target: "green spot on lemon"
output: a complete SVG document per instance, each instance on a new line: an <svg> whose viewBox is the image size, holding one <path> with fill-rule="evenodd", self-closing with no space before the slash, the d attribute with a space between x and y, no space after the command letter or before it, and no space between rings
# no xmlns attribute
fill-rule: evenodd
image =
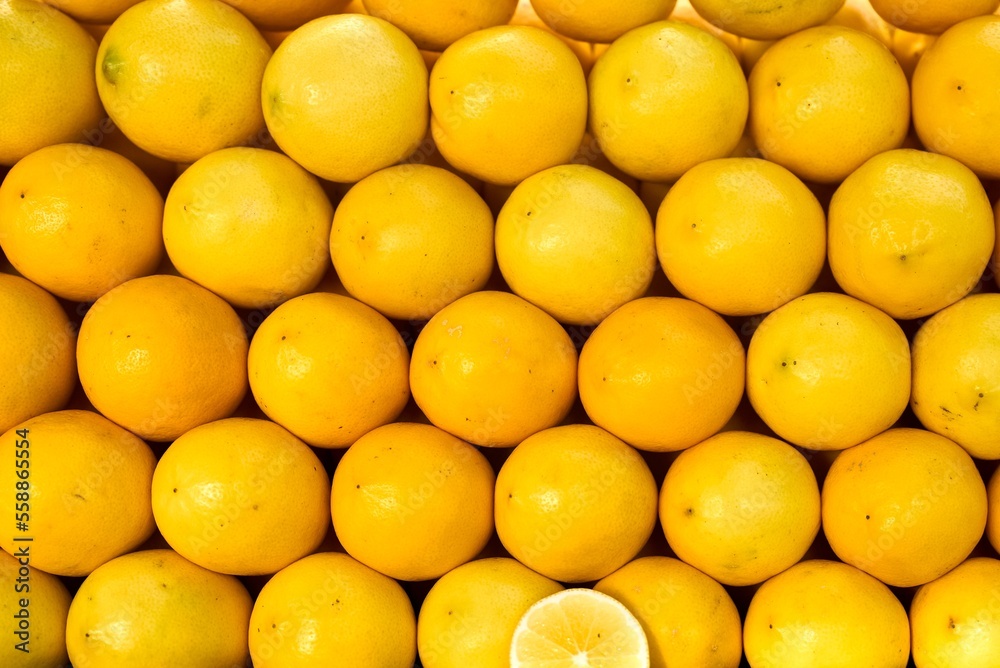
<svg viewBox="0 0 1000 668"><path fill-rule="evenodd" d="M110 48L106 51L102 62L101 69L104 78L112 85L117 85L119 79L124 69L125 65L124 61L114 48Z"/></svg>

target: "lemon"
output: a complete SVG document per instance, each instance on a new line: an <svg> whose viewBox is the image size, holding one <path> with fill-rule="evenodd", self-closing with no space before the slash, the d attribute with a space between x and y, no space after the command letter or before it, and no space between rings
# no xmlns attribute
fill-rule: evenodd
<svg viewBox="0 0 1000 668"><path fill-rule="evenodd" d="M782 2L776 3L770 0L691 0L691 4L709 22L739 36L760 40L773 40L823 23L833 16L843 5L844 0L823 0Z"/></svg>
<svg viewBox="0 0 1000 668"><path fill-rule="evenodd" d="M369 14L390 22L402 30L422 49L432 51L442 51L451 44L466 35L479 30L508 23L513 16L518 0L477 0L470 2L466 0L364 0L364 7Z"/></svg>
<svg viewBox="0 0 1000 668"><path fill-rule="evenodd" d="M126 10L141 0L47 0L46 3L66 13L81 23L90 24L101 24L106 25L111 23Z"/></svg>
<svg viewBox="0 0 1000 668"><path fill-rule="evenodd" d="M61 668L67 665L68 659L65 635L66 623L71 597L64 583L57 577L30 566L32 548L25 542L18 547L28 550L29 565L25 566L19 560L25 556L15 557L0 551L0 585L8 594L0 599L0 613L12 628L9 641L0 646L0 659L5 665L29 668Z"/></svg>
<svg viewBox="0 0 1000 668"><path fill-rule="evenodd" d="M993 14L1000 6L1000 0L952 0L946 3L930 2L906 2L902 0L871 0L871 6L881 17L898 28L915 33L940 34L953 25L971 18Z"/></svg>
<svg viewBox="0 0 1000 668"><path fill-rule="evenodd" d="M238 9L258 27L272 31L293 30L314 19L342 12L349 5L349 0L222 0Z"/></svg>
<svg viewBox="0 0 1000 668"><path fill-rule="evenodd" d="M611 0L592 0L588 2L565 3L560 0L531 0L532 5L539 16L553 31L573 39L587 42L610 43L630 30L666 18L674 8L675 0L630 0L616 2Z"/></svg>

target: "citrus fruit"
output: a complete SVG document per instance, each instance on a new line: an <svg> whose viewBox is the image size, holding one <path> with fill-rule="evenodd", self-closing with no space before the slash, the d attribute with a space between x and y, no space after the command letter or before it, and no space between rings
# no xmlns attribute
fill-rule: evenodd
<svg viewBox="0 0 1000 668"><path fill-rule="evenodd" d="M349 5L349 0L222 0L236 8L260 28L273 31L280 30L293 30L315 19L343 11Z"/></svg>
<svg viewBox="0 0 1000 668"><path fill-rule="evenodd" d="M70 659L75 666L145 666L149 668L166 668L181 665L197 668L244 665L247 654L247 632L252 602L247 590L235 577L215 573L193 564L171 550L157 549L126 554L110 561L91 573L80 587L70 606L66 631L66 640Z"/></svg>
<svg viewBox="0 0 1000 668"><path fill-rule="evenodd" d="M141 1L139 0L46 0L46 3L66 13L81 23L106 25L111 23L127 9Z"/></svg>
<svg viewBox="0 0 1000 668"><path fill-rule="evenodd" d="M417 640L420 658L424 668L509 668L509 653L514 631L523 614L536 602L563 589L561 585L535 572L513 559L505 558L489 558L470 562L450 571L435 583L421 605L417 628Z"/></svg>
<svg viewBox="0 0 1000 668"><path fill-rule="evenodd" d="M267 317L254 335L249 352L250 387L257 402L266 415L312 446L328 448L347 447L365 433L396 418L409 399L408 374L409 355L403 340L391 323L371 308L349 297L325 293L312 293L285 302Z"/></svg>
<svg viewBox="0 0 1000 668"><path fill-rule="evenodd" d="M0 614L5 618L12 629L9 640L0 647L0 660L6 665L30 668L55 668L66 666L68 662L65 637L66 621L71 598L64 583L57 577L30 566L32 547L25 542L13 551L17 557L0 552L0 585L8 594L0 599ZM27 565L20 560L28 561Z"/></svg>
<svg viewBox="0 0 1000 668"><path fill-rule="evenodd" d="M250 620L249 647L255 668L291 668L321 665L376 666L387 668L412 668L416 655L416 624L413 609L403 589L393 580L361 564L345 554L321 553L303 558L280 571L266 583L257 598Z"/></svg>
<svg viewBox="0 0 1000 668"><path fill-rule="evenodd" d="M280 149L306 169L327 180L353 183L408 156L419 145L427 129L427 72L422 57L414 44L399 29L376 17L348 14L320 18L296 30L283 41L266 67L261 96L267 127Z"/></svg>
<svg viewBox="0 0 1000 668"><path fill-rule="evenodd" d="M15 165L0 186L0 245L15 268L26 277L58 296L75 301L92 302L112 288L130 279L153 274L163 255L162 229L163 199L149 178L129 160L111 151L82 144L61 144L44 148L28 155Z"/></svg>
<svg viewBox="0 0 1000 668"><path fill-rule="evenodd" d="M512 185L541 170L570 161L582 140L586 124L587 104L586 82L579 61L567 45L551 33L529 26L500 26L471 33L448 47L434 66L430 82L431 130L436 144L447 161L463 172L492 183Z"/></svg>
<svg viewBox="0 0 1000 668"><path fill-rule="evenodd" d="M586 414L597 424L637 448L654 451L681 450L705 439L719 431L735 412L744 390L744 350L737 336L720 316L690 300L665 297L645 297L625 304L610 315L594 330L581 351L579 366L579 392Z"/></svg>
<svg viewBox="0 0 1000 668"><path fill-rule="evenodd" d="M6 431L23 421L41 414L63 408L69 400L77 381L77 372L74 357L76 333L65 312L54 297L29 281L17 276L0 273L0 313L8 314L0 325L0 369L4 370L5 381L0 384L0 430Z"/></svg>
<svg viewBox="0 0 1000 668"><path fill-rule="evenodd" d="M544 310L562 323L578 325L595 324L621 305L644 294L656 268L652 222L641 200L628 186L599 170L588 165L564 165L545 170L522 181L514 190L501 210L496 222L496 256L503 277L514 292Z"/></svg>
<svg viewBox="0 0 1000 668"><path fill-rule="evenodd" d="M571 339L557 322L541 310L517 296L502 292L482 291L460 298L437 313L422 330L415 343L410 368L410 382L415 402L433 424L475 445L510 447L538 431L558 424L568 413L576 397L576 375L577 355Z"/></svg>
<svg viewBox="0 0 1000 668"><path fill-rule="evenodd" d="M321 544L329 526L329 479L318 457L302 442L277 424L258 419L230 418L195 427L173 442L160 459L152 479L152 508L160 533L179 554L201 566L217 572L239 575L271 574L313 551Z"/></svg>
<svg viewBox="0 0 1000 668"><path fill-rule="evenodd" d="M100 565L139 546L152 534L155 528L149 495L155 460L154 454L142 440L96 413L77 410L66 410L42 415L18 424L4 435L3 442L18 448L17 468L13 463L3 469L3 489L11 507L19 507L26 502L28 534L34 539L30 546L31 565L56 575L71 576L87 575ZM0 547L12 554L22 545L10 533L0 536Z"/></svg>
<svg viewBox="0 0 1000 668"><path fill-rule="evenodd" d="M621 2L606 0L567 3L560 0L531 0L532 5L539 16L553 31L573 39L587 42L610 43L632 29L667 18L674 6L676 0L628 0Z"/></svg>
<svg viewBox="0 0 1000 668"><path fill-rule="evenodd" d="M839 186L830 204L829 227L829 263L837 282L847 293L871 304L897 319L911 319L929 315L961 299L977 284L991 257L995 234L995 222L989 200L977 176L961 163L945 156L909 149L901 149L873 156Z"/></svg>
<svg viewBox="0 0 1000 668"><path fill-rule="evenodd" d="M163 218L163 236L170 259L181 274L218 294L236 307L259 308L279 303L310 291L319 283L329 266L327 242L334 210L318 181L285 155L263 149L236 147L214 152L198 160L181 174L173 185L167 198Z"/></svg>
<svg viewBox="0 0 1000 668"><path fill-rule="evenodd" d="M1000 99L1000 16L984 16L964 21L948 29L926 50L915 68L912 81L913 123L921 142L929 149L957 159L984 178L1000 178L1000 158L982 148L1000 140L996 124L985 110L995 108Z"/></svg>
<svg viewBox="0 0 1000 668"><path fill-rule="evenodd" d="M789 171L776 164L755 158L727 158L701 163L685 173L669 191L659 208L656 221L656 244L661 266L672 284L684 295L707 306L716 312L729 315L750 315L768 312L807 292L819 275L825 259L826 224L823 209L811 191Z"/></svg>
<svg viewBox="0 0 1000 668"><path fill-rule="evenodd" d="M248 346L245 331L239 317L221 298L187 280L176 276L158 275L130 280L105 294L91 307L83 321L77 346L77 362L82 386L88 398L102 414L143 438L156 441L171 441L193 427L231 415L247 392L246 362Z"/></svg>
<svg viewBox="0 0 1000 668"><path fill-rule="evenodd" d="M752 136L765 158L786 167L801 178L824 183L840 182L873 155L901 146L909 126L909 91L905 75L885 45L865 33L839 26L819 26L791 35L768 49L754 67L749 79Z"/></svg>
<svg viewBox="0 0 1000 668"><path fill-rule="evenodd" d="M972 459L952 441L927 431L914 429L892 429L841 453L834 461L824 482L822 497L823 528L832 548L841 559L891 585L904 587L924 584L946 573L964 560L983 536L987 515L987 496L985 487Z"/></svg>
<svg viewBox="0 0 1000 668"><path fill-rule="evenodd" d="M769 0L691 0L691 4L709 22L733 34L758 40L773 40L825 22L837 12L843 4L844 0L818 0L811 2L774 3Z"/></svg>
<svg viewBox="0 0 1000 668"><path fill-rule="evenodd" d="M495 493L496 528L503 545L511 555L537 572L562 582L586 582L604 577L633 559L651 535L656 519L656 485L646 464L636 451L604 430L591 425L567 425L542 431L524 440L507 459L497 477Z"/></svg>
<svg viewBox="0 0 1000 668"><path fill-rule="evenodd" d="M641 180L668 181L676 179L699 162L728 155L738 143L746 124L748 107L747 84L735 55L722 41L686 23L661 21L631 31L614 42L594 65L589 80L590 106L590 129L611 162L628 174Z"/></svg>
<svg viewBox="0 0 1000 668"><path fill-rule="evenodd" d="M909 655L910 635L906 612L898 600L886 586L867 574L843 563L823 560L810 560L801 562L764 583L751 600L744 624L744 645L747 659L753 668L844 668L856 666L879 666L887 668L906 668Z"/></svg>
<svg viewBox="0 0 1000 668"><path fill-rule="evenodd" d="M441 51L462 37L476 31L508 23L515 11L517 0L476 0L472 2L457 0L364 0L364 7L369 14L390 22L405 32L421 50Z"/></svg>
<svg viewBox="0 0 1000 668"><path fill-rule="evenodd" d="M358 439L343 456L334 474L331 504L334 529L346 551L361 562L393 578L416 581L437 578L475 557L485 546L493 531L493 494L494 475L486 458L469 444L431 425L408 423L394 423L374 430Z"/></svg>
<svg viewBox="0 0 1000 668"><path fill-rule="evenodd" d="M830 293L814 293L795 299L767 316L753 334L747 353L747 393L755 411L779 437L796 445L816 450L838 450L855 445L887 429L900 417L908 402L910 389L910 354L908 342L902 330L888 315L865 303L845 295Z"/></svg>
<svg viewBox="0 0 1000 668"><path fill-rule="evenodd" d="M339 277L352 295L389 317L407 320L426 320L455 299L483 288L493 270L493 217L484 201L462 178L442 168L418 164L404 164L382 170L367 177L351 188L338 205L329 239L330 254Z"/></svg>
<svg viewBox="0 0 1000 668"><path fill-rule="evenodd" d="M997 430L1000 425L1000 406L998 400L1000 365L1000 295L985 294L970 296L941 311L926 322L917 333L913 342L913 380L911 406L924 427L955 441L975 457L983 459L1000 459L1000 443L997 438Z"/></svg>
<svg viewBox="0 0 1000 668"><path fill-rule="evenodd" d="M817 535L820 525L820 494L816 478L805 457L789 445L770 437L743 431L728 431L712 437L682 452L669 468L661 490L659 505L661 524L670 547L678 557L723 584L739 586L757 584L795 564L803 557Z"/></svg>
<svg viewBox="0 0 1000 668"><path fill-rule="evenodd" d="M1000 587L1000 561L992 558L973 558L964 562L945 575L919 588L914 596L910 609L913 657L917 667L932 666L936 668L989 668L1000 663L1000 617L996 595Z"/></svg>
<svg viewBox="0 0 1000 668"><path fill-rule="evenodd" d="M617 668L649 668L650 662L648 642L638 621L626 607L608 595L589 589L574 588L553 594L534 604L522 617L515 630L510 650L510 668L601 668L608 665Z"/></svg>
<svg viewBox="0 0 1000 668"><path fill-rule="evenodd" d="M871 0L871 7L885 20L896 27L915 33L940 34L953 25L970 18L992 14L1000 7L1000 0L954 0L945 3L931 2L908 2L904 0Z"/></svg>
<svg viewBox="0 0 1000 668"><path fill-rule="evenodd" d="M85 131L97 125L103 113L93 75L97 46L93 38L74 21L59 11L33 0L1 0L0 5L0 31L5 37L0 43L0 116L0 165L12 165L29 153L49 145L81 140Z"/></svg>
<svg viewBox="0 0 1000 668"><path fill-rule="evenodd" d="M146 0L125 11L105 34L97 54L96 74L99 96L112 120L136 145L152 154L175 162L192 162L209 153L228 146L244 144L259 136L264 126L259 97L261 80L272 51L252 23L236 10L218 0Z"/></svg>
<svg viewBox="0 0 1000 668"><path fill-rule="evenodd" d="M738 668L742 654L741 625L739 614L729 595L721 585L696 569L676 559L658 556L636 559L599 581L594 587L596 591L609 595L622 603L639 621L648 640L651 668Z"/></svg>
<svg viewBox="0 0 1000 668"><path fill-rule="evenodd" d="M539 28L553 34L569 46L579 60L585 74L589 74L591 68L598 55L595 51L598 46L587 42L572 39L553 30L539 17L530 0L518 0L514 14L508 25L521 25Z"/></svg>

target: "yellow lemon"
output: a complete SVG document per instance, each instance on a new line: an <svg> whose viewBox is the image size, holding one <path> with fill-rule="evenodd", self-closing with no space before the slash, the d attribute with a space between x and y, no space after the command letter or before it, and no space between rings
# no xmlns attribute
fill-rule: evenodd
<svg viewBox="0 0 1000 668"><path fill-rule="evenodd" d="M913 342L913 381L911 407L925 428L956 441L974 457L985 459L1000 459L1000 443L997 438L1000 421L1000 332L1000 295L985 294L970 296L943 310L926 322L917 333Z"/></svg>
<svg viewBox="0 0 1000 668"><path fill-rule="evenodd" d="M422 330L415 343L410 369L410 381L415 402L433 424L475 445L511 447L533 434L559 423L568 413L576 397L576 351L568 334L557 322L541 310L517 296L502 292L484 291L465 296L439 311Z"/></svg>
<svg viewBox="0 0 1000 668"><path fill-rule="evenodd" d="M1000 102L1000 16L984 16L961 22L947 30L926 50L916 66L913 76L913 123L921 142L929 149L957 159L984 178L1000 178L1000 159L991 151L982 149L1000 140L1000 133L992 112Z"/></svg>
<svg viewBox="0 0 1000 668"><path fill-rule="evenodd" d="M46 4L53 6L69 15L81 23L106 25L111 23L126 10L141 0L46 0Z"/></svg>
<svg viewBox="0 0 1000 668"><path fill-rule="evenodd" d="M390 22L402 30L422 49L433 51L442 51L452 43L472 32L508 23L513 16L518 0L476 0L472 2L457 0L364 0L364 7L369 14Z"/></svg>
<svg viewBox="0 0 1000 668"><path fill-rule="evenodd" d="M878 666L886 668L906 668L909 656L910 635L906 612L900 602L885 585L856 568L837 562L822 560L808 560L796 565L766 582L758 589L750 603L744 626L744 645L747 659L753 668L838 668L852 666Z"/></svg>
<svg viewBox="0 0 1000 668"><path fill-rule="evenodd" d="M421 605L417 628L417 640L420 659L424 668L509 668L509 652L515 629L520 619L534 603L563 589L561 585L535 572L513 559L505 558L490 558L470 562L447 573L435 583Z"/></svg>
<svg viewBox="0 0 1000 668"><path fill-rule="evenodd" d="M153 511L158 528L171 547L190 561L213 571L241 575L271 574L314 551L324 538L330 523L328 513L329 479L318 457L301 441L276 424L258 419L232 418L198 426L176 439L160 458L152 480Z"/></svg>
<svg viewBox="0 0 1000 668"><path fill-rule="evenodd" d="M967 560L942 577L920 587L914 596L910 609L913 656L915 665L921 668L992 668L1000 663L1000 603L997 596L1000 591L1000 561L992 558L975 558Z"/></svg>
<svg viewBox="0 0 1000 668"><path fill-rule="evenodd" d="M586 165L563 165L532 175L516 187L501 210L496 222L496 255L503 277L514 292L544 310L562 323L580 325L597 323L621 305L643 295L651 282L656 266L652 223L642 201L628 186L599 170Z"/></svg>
<svg viewBox="0 0 1000 668"><path fill-rule="evenodd" d="M890 49L911 82L916 67L923 55L937 39L937 35L929 35L921 33L916 33L895 29L892 35L892 41L890 45Z"/></svg>
<svg viewBox="0 0 1000 668"><path fill-rule="evenodd" d="M843 5L844 0L815 0L808 2L797 0L792 2L776 3L770 0L691 0L691 4L709 22L733 34L758 40L768 40L777 39L816 25L822 24L834 15Z"/></svg>
<svg viewBox="0 0 1000 668"><path fill-rule="evenodd" d="M904 587L924 584L946 573L964 560L983 536L987 515L987 496L985 486L971 457L952 441L932 433L915 429L893 429L841 453L834 461L824 482L822 504L824 532L838 557L890 585Z"/></svg>
<svg viewBox="0 0 1000 668"><path fill-rule="evenodd" d="M676 559L658 556L638 558L599 581L594 587L596 591L609 595L622 603L639 621L648 640L652 668L738 668L742 653L741 618L730 596L720 584L696 569Z"/></svg>
<svg viewBox="0 0 1000 668"><path fill-rule="evenodd" d="M33 546L24 542L14 552L17 557L0 552L0 585L7 594L0 599L0 613L13 630L9 632L8 640L0 648L0 660L4 665L28 668L63 668L68 662L65 633L71 597L60 578L31 567Z"/></svg>
<svg viewBox="0 0 1000 668"><path fill-rule="evenodd" d="M650 537L656 521L656 486L648 467L636 451L604 430L591 425L568 425L545 430L524 440L507 459L497 476L495 496L496 528L503 545L511 555L537 572L562 582L586 582L604 577L634 558Z"/></svg>
<svg viewBox="0 0 1000 668"><path fill-rule="evenodd" d="M816 478L805 457L789 445L767 436L741 431L729 431L715 436L682 452L668 470L660 495L659 514L667 541L677 556L723 584L739 586L757 584L795 564L803 557L817 535L820 525L820 493Z"/></svg>
<svg viewBox="0 0 1000 668"><path fill-rule="evenodd" d="M427 129L427 71L419 51L401 30L380 19L363 15L345 14L316 19L292 33L277 49L264 74L261 98L268 129L281 149L310 172L330 181L353 183L410 155L418 147Z"/></svg>
<svg viewBox="0 0 1000 668"><path fill-rule="evenodd" d="M26 277L55 294L69 300L93 302L109 290L128 280L154 273L163 255L162 229L163 199L153 184L139 168L127 159L111 151L82 144L62 144L45 148L28 155L14 166L0 186L0 245L15 268Z"/></svg>
<svg viewBox="0 0 1000 668"><path fill-rule="evenodd" d="M170 668L181 666L196 668L245 665L247 655L247 633L252 605L248 592L236 577L215 573L193 564L171 550L157 549L127 554L108 562L90 574L80 587L69 609L66 632L67 645L70 659L75 666Z"/></svg>
<svg viewBox="0 0 1000 668"><path fill-rule="evenodd" d="M0 430L6 431L24 420L63 408L69 400L76 385L77 371L74 355L76 340L76 332L63 309L54 297L28 280L0 272L0 313L8 314L0 325L0 369L4 370L0 387Z"/></svg>
<svg viewBox="0 0 1000 668"><path fill-rule="evenodd" d="M573 39L587 42L610 43L628 31L666 18L674 8L675 0L627 0L621 3L610 0L593 0L589 2L564 2L560 0L531 0L532 5L539 16L553 31Z"/></svg>
<svg viewBox="0 0 1000 668"><path fill-rule="evenodd" d="M767 50L753 69L749 79L751 107L751 129L755 142L767 159L785 166L801 178L828 183L841 181L870 157L901 145L909 128L909 91L905 75L885 45L865 33L839 26L819 26L787 37Z"/></svg>
<svg viewBox="0 0 1000 668"><path fill-rule="evenodd" d="M167 198L163 218L163 238L172 263L181 274L218 294L236 307L259 308L279 303L310 291L317 286L329 267L327 243L334 210L317 179L284 155L263 149L237 147L214 152L197 161L177 178Z"/></svg>
<svg viewBox="0 0 1000 668"><path fill-rule="evenodd" d="M539 16L532 5L531 0L518 0L514 15L509 22L509 25L519 25L530 26L542 29L553 34L567 44L580 61L584 73L588 74L598 54L595 53L597 45L582 41L572 39L552 30Z"/></svg>
<svg viewBox="0 0 1000 668"><path fill-rule="evenodd" d="M260 84L272 50L251 23L236 10L218 0L147 0L125 11L105 34L97 54L96 78L100 97L112 120L137 146L157 156L177 162L191 162L223 147L243 144L259 138L265 125L260 104Z"/></svg>
<svg viewBox="0 0 1000 668"><path fill-rule="evenodd" d="M236 8L259 27L273 31L293 30L315 19L344 11L350 0L222 0Z"/></svg>
<svg viewBox="0 0 1000 668"><path fill-rule="evenodd" d="M29 528L27 534L35 539L31 546L31 564L50 573L66 576L85 576L102 564L141 545L155 529L150 501L150 488L156 459L148 445L136 436L97 414L89 411L68 410L46 414L15 425L1 440L17 448L16 462L3 469L2 488L10 506L23 510ZM23 545L9 534L0 536L0 547L12 554Z"/></svg>
<svg viewBox="0 0 1000 668"><path fill-rule="evenodd" d="M995 223L989 200L976 174L957 161L941 155L908 149L901 149L880 154L865 163L839 186L830 204L829 227L829 260L835 278L844 291L877 307L897 319L911 319L929 315L963 298L978 282L989 261L994 247Z"/></svg>
<svg viewBox="0 0 1000 668"><path fill-rule="evenodd" d="M590 336L579 355L579 389L583 407L594 422L637 448L654 451L681 450L712 436L722 428L735 412L744 391L744 349L737 336L721 317L699 304L683 299L664 297L645 297L626 304L607 317Z"/></svg>
<svg viewBox="0 0 1000 668"><path fill-rule="evenodd" d="M463 179L444 169L423 164L404 164L382 170L365 178L349 190L337 207L329 240L330 253L339 277L350 294L389 317L407 320L426 320L456 299L484 287L494 269L493 217L486 203Z"/></svg>
<svg viewBox="0 0 1000 668"><path fill-rule="evenodd" d="M666 195L657 213L656 242L660 263L671 282L682 294L726 315L750 315L768 312L807 292L817 279L823 266L826 248L826 222L822 207L810 190L793 174L779 165L755 158L730 158L704 162L682 176Z"/></svg>
<svg viewBox="0 0 1000 668"><path fill-rule="evenodd" d="M250 620L249 649L255 668L304 668L318 665L377 666L381 668L412 668L416 655L416 623L412 606L401 586L391 579L361 564L345 554L319 553L302 559L285 568L268 581L255 602Z"/></svg>
<svg viewBox="0 0 1000 668"><path fill-rule="evenodd" d="M911 3L904 0L871 0L871 6L883 19L897 27L910 32L929 34L940 34L953 25L970 18L992 14L1000 7L1000 0L952 0L948 2L930 2L926 0Z"/></svg>
<svg viewBox="0 0 1000 668"><path fill-rule="evenodd" d="M237 314L221 298L185 279L166 274L130 280L107 293L90 308L81 326L77 351L77 362L82 386L88 398L102 414L143 438L156 441L170 441L198 425L231 415L242 400L247 390L246 363L248 345L244 328Z"/></svg>
<svg viewBox="0 0 1000 668"><path fill-rule="evenodd" d="M396 418L409 399L408 372L409 356L405 343L391 323L371 308L351 298L335 294L313 293L285 302L266 318L255 334L249 350L250 387L258 404L266 415L311 445L326 448L346 448L365 433Z"/></svg>
<svg viewBox="0 0 1000 668"><path fill-rule="evenodd" d="M1 0L0 5L0 31L5 37L0 43L0 116L0 165L12 165L25 156L45 146L82 139L85 131L97 125L103 113L93 75L97 46L93 38L74 21L60 12L34 0Z"/></svg>
<svg viewBox="0 0 1000 668"><path fill-rule="evenodd" d="M586 83L580 63L568 46L549 32L529 26L499 26L469 34L448 47L434 66L430 83L431 128L434 140L447 161L459 169L485 181L499 184L512 185L541 170L570 161L580 144L585 131L587 108Z"/></svg>
<svg viewBox="0 0 1000 668"><path fill-rule="evenodd" d="M837 450L855 445L887 429L900 417L909 400L911 369L909 345L903 331L888 315L869 305L847 296L833 293L814 293L793 300L766 317L753 335L748 349L746 373L748 395L753 408L778 436L796 445L818 450Z"/></svg>
<svg viewBox="0 0 1000 668"><path fill-rule="evenodd" d="M722 41L686 23L661 21L634 30L615 41L594 65L589 79L591 131L612 163L636 179L658 181L673 181L699 162L727 156L738 143L745 127L748 109L747 85L736 56Z"/></svg>
<svg viewBox="0 0 1000 668"><path fill-rule="evenodd" d="M575 588L552 594L533 605L524 615L515 630L510 650L510 668L602 668L606 666L617 668L650 668L649 646L640 623L625 606L608 595L589 589Z"/></svg>
<svg viewBox="0 0 1000 668"><path fill-rule="evenodd" d="M494 475L486 458L469 444L431 425L408 423L394 423L374 430L356 441L340 461L334 475L331 502L333 523L339 540L348 553L363 563L396 579L417 581L436 578L475 557L485 546L493 531L493 497Z"/></svg>

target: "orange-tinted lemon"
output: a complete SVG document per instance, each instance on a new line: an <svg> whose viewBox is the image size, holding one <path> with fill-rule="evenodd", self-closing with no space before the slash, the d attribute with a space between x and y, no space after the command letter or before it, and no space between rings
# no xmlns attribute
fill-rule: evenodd
<svg viewBox="0 0 1000 668"><path fill-rule="evenodd" d="M953 25L971 18L993 14L1000 5L999 0L951 0L947 2L907 2L903 0L870 0L872 6L881 17L898 28L915 33L940 34Z"/></svg>
<svg viewBox="0 0 1000 668"><path fill-rule="evenodd" d="M364 8L369 14L386 20L400 28L422 49L433 51L442 51L455 41L475 31L508 23L513 15L517 4L516 0L364 0Z"/></svg>
<svg viewBox="0 0 1000 668"><path fill-rule="evenodd" d="M239 10L260 28L274 31L285 30L293 30L312 20L325 16L342 12L349 5L349 0L223 0Z"/></svg>
<svg viewBox="0 0 1000 668"><path fill-rule="evenodd" d="M839 10L845 0L813 0L809 2L774 3L769 0L740 0L736 2L724 0L691 0L691 4L709 22L731 33L756 40L773 40L825 22Z"/></svg>
<svg viewBox="0 0 1000 668"><path fill-rule="evenodd" d="M553 31L576 40L587 42L610 43L632 29L664 19L671 13L676 0L627 0L621 3L610 0L595 0L569 3L558 0L531 0L532 5L539 16Z"/></svg>

